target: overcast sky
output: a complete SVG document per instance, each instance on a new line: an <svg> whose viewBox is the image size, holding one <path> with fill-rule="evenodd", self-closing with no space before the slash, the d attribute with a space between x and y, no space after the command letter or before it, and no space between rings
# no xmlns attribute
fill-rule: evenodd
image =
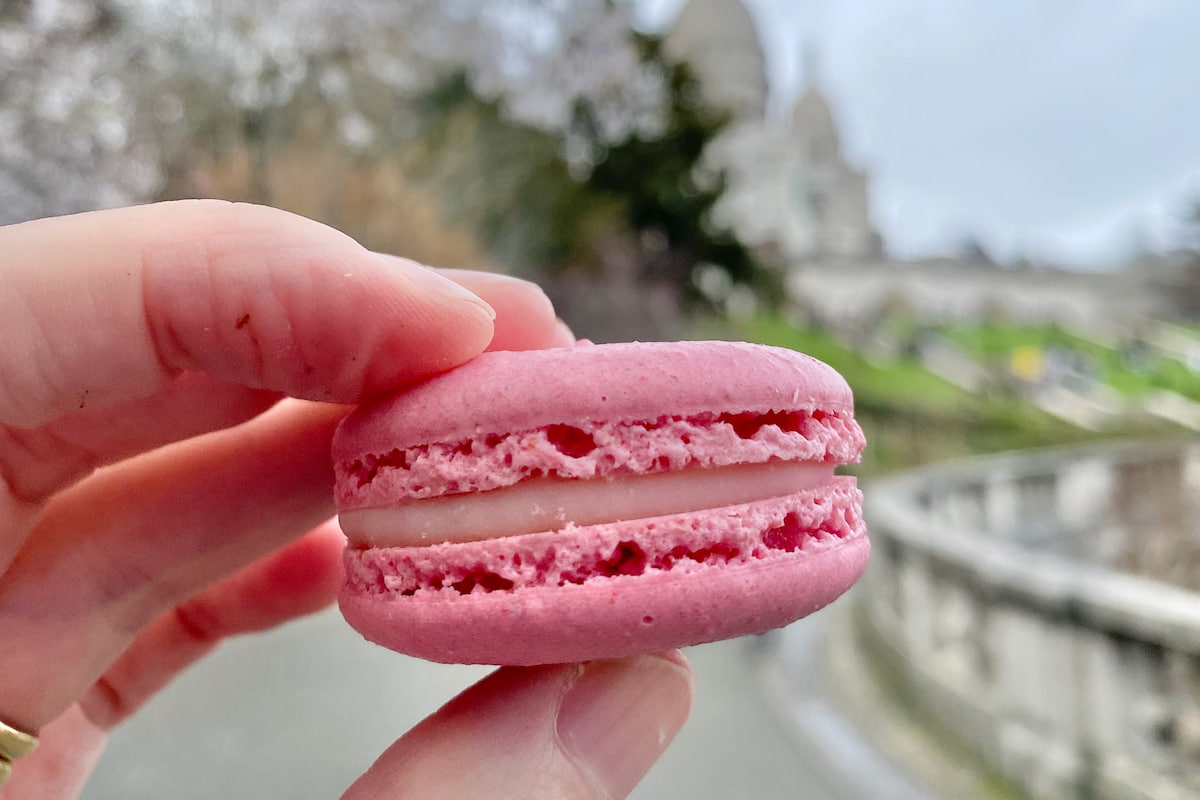
<svg viewBox="0 0 1200 800"><path fill-rule="evenodd" d="M787 109L801 85L802 45L812 43L820 55L820 77L839 121L848 158L872 174L873 215L895 256L912 257L948 250L970 233L976 235L997 258L1008 259L1020 253L1052 261L1100 266L1130 251L1139 240L1158 248L1178 237L1182 213L1190 198L1200 199L1200 0L1005 0L996 3L955 0L746 0L762 36L776 109ZM636 0L641 25L658 30L671 22L684 0Z"/></svg>

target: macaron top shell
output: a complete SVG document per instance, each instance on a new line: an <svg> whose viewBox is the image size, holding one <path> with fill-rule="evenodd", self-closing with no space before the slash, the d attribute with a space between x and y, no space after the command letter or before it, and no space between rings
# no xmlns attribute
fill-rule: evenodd
<svg viewBox="0 0 1200 800"><path fill-rule="evenodd" d="M852 393L842 377L830 367L811 357L789 349L722 341L687 341L666 343L620 343L531 351L486 353L459 368L355 411L342 423L333 446L334 463L350 461L384 443L400 448L433 442L458 442L487 432L525 430L571 420L649 420L666 413L682 417L708 412L822 411L852 416Z"/></svg>

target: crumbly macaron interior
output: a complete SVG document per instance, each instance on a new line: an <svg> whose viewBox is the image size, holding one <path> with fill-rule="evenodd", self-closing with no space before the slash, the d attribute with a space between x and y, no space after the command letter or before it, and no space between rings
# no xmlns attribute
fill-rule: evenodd
<svg viewBox="0 0 1200 800"><path fill-rule="evenodd" d="M337 475L337 503L340 510L389 507L408 501L472 492L485 492L541 477L583 479L678 470L690 467L716 467L777 461L843 464L857 461L865 442L862 432L851 416L811 409L700 414L688 416L666 415L651 419L596 421L550 424L528 430L495 432L484 429L467 438L417 443L401 443L347 456L334 464Z"/></svg>
<svg viewBox="0 0 1200 800"><path fill-rule="evenodd" d="M353 547L407 547L482 540L559 529L567 525L589 525L681 513L778 497L829 483L838 464L856 461L863 445L862 433L852 417L811 409L659 417L651 420L580 422L500 434L483 432L462 441L396 447L338 463L341 523Z"/></svg>

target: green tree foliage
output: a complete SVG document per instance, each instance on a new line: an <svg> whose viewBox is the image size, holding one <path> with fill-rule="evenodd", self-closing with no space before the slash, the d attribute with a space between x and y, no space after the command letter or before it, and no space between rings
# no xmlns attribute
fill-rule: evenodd
<svg viewBox="0 0 1200 800"><path fill-rule="evenodd" d="M419 138L424 157L417 160L424 176L444 187L447 214L469 225L499 261L514 272L543 280L569 275L585 275L595 282L613 279L612 270L631 270L636 284L669 287L677 307L687 308L706 301L690 280L697 264L718 264L735 283L753 287L767 303L779 296L776 276L730 233L711 224L710 211L723 190L723 177L702 165L705 147L727 122L725 116L704 104L690 71L663 58L659 38L632 32L643 64L660 73L667 89L659 125L651 132L638 131L615 143L604 142L604 121L588 96L576 99L568 126L555 131L515 121L505 112L504 97L482 98L464 73L458 73L426 96L422 109L423 130Z"/></svg>
<svg viewBox="0 0 1200 800"><path fill-rule="evenodd" d="M659 38L637 35L643 58L662 67L669 87L666 121L662 134L655 137L636 136L608 150L588 177L587 187L598 196L624 199L627 223L636 231L649 233L652 239L664 244L659 256L648 254L646 269L648 277L688 287L685 300L694 301L700 298L688 278L697 263L712 263L724 268L734 282L755 286L766 299L779 297L778 287L769 282L772 274L762 269L757 258L729 232L711 224L710 211L725 187L722 175L707 175L700 162L706 145L727 124L727 116L707 106L701 99L698 85L686 66L668 63L663 57ZM580 109L580 116L586 119L586 109Z"/></svg>
<svg viewBox="0 0 1200 800"><path fill-rule="evenodd" d="M421 99L416 108L420 124L418 135L409 143L418 153L410 159L417 176L438 187L448 216L457 223L466 223L500 262L515 273L533 277L551 271L553 265L567 262L587 220L577 210L585 193L583 185L572 179L561 155L561 138L552 132L513 122L505 114L500 99L484 99L473 91L466 72L457 72Z"/></svg>

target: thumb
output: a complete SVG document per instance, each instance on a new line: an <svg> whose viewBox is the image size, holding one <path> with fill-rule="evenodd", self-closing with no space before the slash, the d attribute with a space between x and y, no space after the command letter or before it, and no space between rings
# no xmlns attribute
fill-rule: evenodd
<svg viewBox="0 0 1200 800"><path fill-rule="evenodd" d="M692 674L681 653L677 652L628 659L526 668L501 668L459 695L395 743L345 794L342 800L380 800L412 797L469 799L474 798L541 800L618 800L626 797L665 749L686 718L692 702Z"/></svg>

